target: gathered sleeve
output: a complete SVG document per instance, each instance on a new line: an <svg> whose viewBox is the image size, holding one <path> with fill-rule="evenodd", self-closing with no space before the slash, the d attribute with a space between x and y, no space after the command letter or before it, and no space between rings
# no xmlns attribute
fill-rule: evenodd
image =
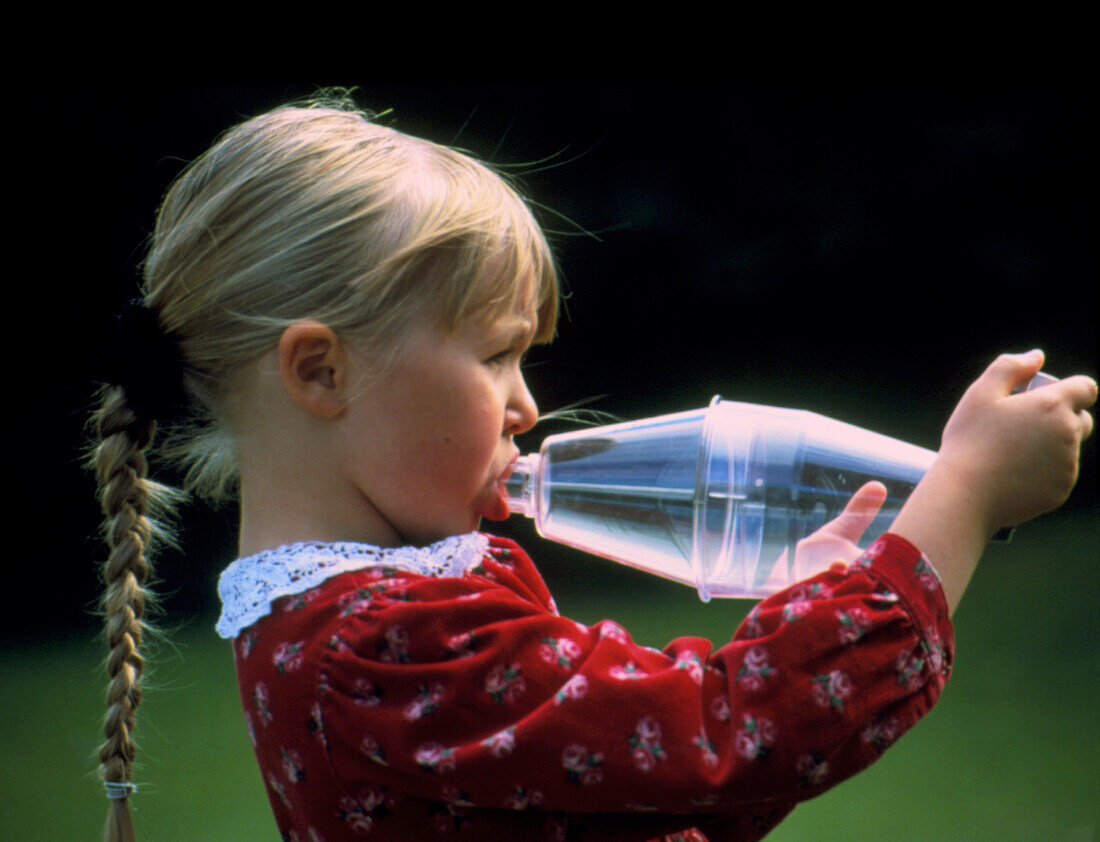
<svg viewBox="0 0 1100 842"><path fill-rule="evenodd" d="M333 772L347 793L379 785L390 791L472 807L602 813L729 814L793 804L817 794L865 767L933 706L950 671L953 643L947 606L935 572L917 549L890 533L877 541L853 565L841 565L764 600L753 609L729 643L715 650L705 638L679 637L661 651L636 644L626 630L610 620L587 626L560 616L529 558L511 541L493 538L487 558L464 577L436 579L412 574L364 572L339 612L320 633L315 724Z"/></svg>

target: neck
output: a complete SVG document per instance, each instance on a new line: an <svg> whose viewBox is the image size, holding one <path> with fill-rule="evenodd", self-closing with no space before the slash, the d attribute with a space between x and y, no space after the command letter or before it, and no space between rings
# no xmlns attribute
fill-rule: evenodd
<svg viewBox="0 0 1100 842"><path fill-rule="evenodd" d="M364 523L365 518L359 517L355 527L348 527L345 522L333 517L331 510L311 511L304 507L310 501L302 499L303 507L291 506L282 507L263 502L263 495L248 495L242 487L239 544L239 555L243 557L265 550L300 542L357 542L382 547L402 546L407 542L379 517L373 528ZM283 494L279 502L289 502Z"/></svg>
<svg viewBox="0 0 1100 842"><path fill-rule="evenodd" d="M366 543L381 547L401 546L408 543L397 531L358 490L335 482L319 484L318 478L336 474L317 470L295 471L285 464L267 460L264 470L251 469L243 461L241 473L239 553L242 557L289 544L309 541Z"/></svg>

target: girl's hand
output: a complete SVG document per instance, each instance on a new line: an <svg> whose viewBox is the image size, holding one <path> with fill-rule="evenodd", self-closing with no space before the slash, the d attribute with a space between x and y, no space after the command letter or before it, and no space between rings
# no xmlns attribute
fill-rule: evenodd
<svg viewBox="0 0 1100 842"><path fill-rule="evenodd" d="M857 559L863 552L857 543L882 506L887 496L887 489L881 482L873 481L865 484L853 495L840 515L798 543L795 552L794 579L798 580L816 574L835 562L849 564ZM785 555L780 562L785 563Z"/></svg>
<svg viewBox="0 0 1100 842"><path fill-rule="evenodd" d="M985 501L983 528L991 535L1001 527L1014 526L1061 505L1067 499L1077 479L1080 444L1092 431L1093 419L1086 409L1096 403L1097 383L1085 376L1071 377L1028 392L1012 394L1013 390L1033 377L1044 363L1041 350L1019 355L1001 355L966 391L945 427L936 467L951 474Z"/></svg>
<svg viewBox="0 0 1100 842"><path fill-rule="evenodd" d="M1035 351L1020 355L1001 355L966 391L945 427L939 454L894 521L891 531L909 540L929 557L939 572L950 609L953 613L990 538L1000 527L1013 526L1059 506L1066 500L1077 478L1081 442L1092 432L1093 418L1085 410L1097 401L1097 385L1090 377L1074 376L1029 392L1011 393L1035 375L1043 365L1043 353Z"/></svg>

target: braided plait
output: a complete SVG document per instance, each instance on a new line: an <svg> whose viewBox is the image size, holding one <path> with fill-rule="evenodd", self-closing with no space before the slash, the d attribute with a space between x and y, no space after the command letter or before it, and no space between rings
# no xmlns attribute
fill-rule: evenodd
<svg viewBox="0 0 1100 842"><path fill-rule="evenodd" d="M105 740L99 748L100 774L107 783L122 785L121 792L130 784L135 750L133 735L136 709L141 702L141 680L145 665L141 652L146 604L152 595L144 589L152 571L147 554L153 528L148 516L150 491L145 478L147 466L144 452L152 440L156 422L140 419L127 402L123 388L111 387L104 392L103 402L95 418L99 441L94 457L109 554L101 569L105 588L102 604L108 648L106 667L109 680L106 696L108 708L104 723ZM134 837L127 797L111 797L105 839L109 842L130 842Z"/></svg>

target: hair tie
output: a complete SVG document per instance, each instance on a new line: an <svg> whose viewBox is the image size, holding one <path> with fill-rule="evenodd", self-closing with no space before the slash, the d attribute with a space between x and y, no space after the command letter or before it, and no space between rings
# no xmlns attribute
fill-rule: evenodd
<svg viewBox="0 0 1100 842"><path fill-rule="evenodd" d="M130 794L135 794L139 791L137 785L131 782L116 782L104 781L108 799L119 800L128 798Z"/></svg>
<svg viewBox="0 0 1100 842"><path fill-rule="evenodd" d="M187 397L183 382L183 359L176 341L161 328L155 312L145 306L141 299L132 299L125 304L122 310L114 319L108 334L106 348L99 361L96 380L123 387L128 404L140 418L152 420L170 418L186 405Z"/></svg>

